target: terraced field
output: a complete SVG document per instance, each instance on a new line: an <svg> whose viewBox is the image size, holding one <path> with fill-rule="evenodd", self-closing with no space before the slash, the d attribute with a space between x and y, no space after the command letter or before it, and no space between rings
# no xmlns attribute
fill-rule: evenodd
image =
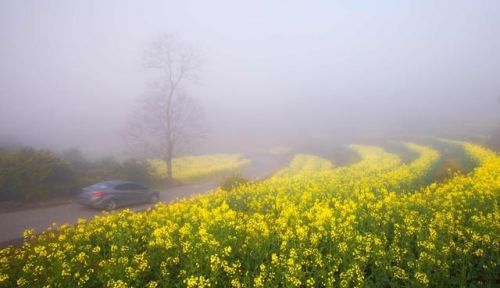
<svg viewBox="0 0 500 288"><path fill-rule="evenodd" d="M177 157L173 159L173 179L186 183L193 182L240 169L251 162L249 159L245 158L240 154L212 154L208 155ZM165 161L158 159L150 159L148 161L153 175L152 176L156 181L160 182L167 177L167 169Z"/></svg>
<svg viewBox="0 0 500 288"><path fill-rule="evenodd" d="M336 167L334 163L313 155L297 155L289 166L268 180L242 185L231 191L216 190L206 195L194 197L168 205L161 204L146 212L136 213L129 211L115 213L73 226L55 227L40 236L33 236L32 230L25 233L26 241L22 247L11 247L0 251L0 286L7 287L293 287L407 287L496 286L500 280L500 157L492 151L470 143L441 141L441 145L461 151L462 157L474 163L474 168L467 174L456 173L435 183L436 168L443 164L442 149L407 142L404 146L418 156L410 162L403 163L400 157L375 146L351 145L362 160L349 166Z"/></svg>

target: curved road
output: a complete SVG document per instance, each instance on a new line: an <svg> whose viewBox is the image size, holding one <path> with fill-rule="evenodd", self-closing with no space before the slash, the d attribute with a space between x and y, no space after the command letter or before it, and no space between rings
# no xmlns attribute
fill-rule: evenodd
<svg viewBox="0 0 500 288"><path fill-rule="evenodd" d="M22 235L25 229L33 228L38 233L43 231L53 223L62 224L75 224L79 218L89 219L102 212L74 203L70 203L57 206L10 212L0 214L0 248L10 245L18 245L22 243ZM286 157L281 157L258 154L250 157L253 161L242 170L242 174L247 178L254 180L264 179L272 175L278 169L287 163ZM160 192L160 200L163 202L169 202L196 194L204 193L217 187L217 183L214 179L203 183L176 187ZM150 204L127 207L137 211L149 208Z"/></svg>

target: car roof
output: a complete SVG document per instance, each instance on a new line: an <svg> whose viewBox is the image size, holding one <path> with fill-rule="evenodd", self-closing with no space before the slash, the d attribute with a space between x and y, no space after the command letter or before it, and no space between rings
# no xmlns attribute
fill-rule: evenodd
<svg viewBox="0 0 500 288"><path fill-rule="evenodd" d="M106 181L102 181L95 184L102 183L104 183L114 185L128 183L133 183L133 182L122 180L108 180Z"/></svg>
<svg viewBox="0 0 500 288"><path fill-rule="evenodd" d="M113 188L117 186L117 185L126 184L135 184L143 187L147 187L146 186L136 182L131 181L119 180L105 180L107 181L102 181L98 182L86 187L89 187L100 184L103 184L107 186L110 186L110 188Z"/></svg>
<svg viewBox="0 0 500 288"><path fill-rule="evenodd" d="M109 184L113 186L115 186L121 184L134 184L142 186L146 186L144 185L133 181L117 180L109 180L105 181L102 181L97 183L104 183Z"/></svg>

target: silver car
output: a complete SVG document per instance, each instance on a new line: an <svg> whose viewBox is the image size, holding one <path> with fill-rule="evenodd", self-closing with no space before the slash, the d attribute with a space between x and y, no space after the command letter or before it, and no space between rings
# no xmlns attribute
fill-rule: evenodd
<svg viewBox="0 0 500 288"><path fill-rule="evenodd" d="M103 181L84 188L78 196L78 202L83 205L89 206L100 209L113 210L120 206L142 203L155 203L159 201L159 192L149 189L144 186L134 182L117 180L111 181Z"/></svg>

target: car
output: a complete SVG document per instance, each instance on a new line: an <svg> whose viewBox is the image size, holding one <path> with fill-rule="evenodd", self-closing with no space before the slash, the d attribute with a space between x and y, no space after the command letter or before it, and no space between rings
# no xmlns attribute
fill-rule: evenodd
<svg viewBox="0 0 500 288"><path fill-rule="evenodd" d="M159 192L147 188L143 185L131 181L114 180L110 181L104 181L82 188L77 198L78 202L83 205L99 209L113 210L120 206L144 203L155 203L159 201Z"/></svg>

